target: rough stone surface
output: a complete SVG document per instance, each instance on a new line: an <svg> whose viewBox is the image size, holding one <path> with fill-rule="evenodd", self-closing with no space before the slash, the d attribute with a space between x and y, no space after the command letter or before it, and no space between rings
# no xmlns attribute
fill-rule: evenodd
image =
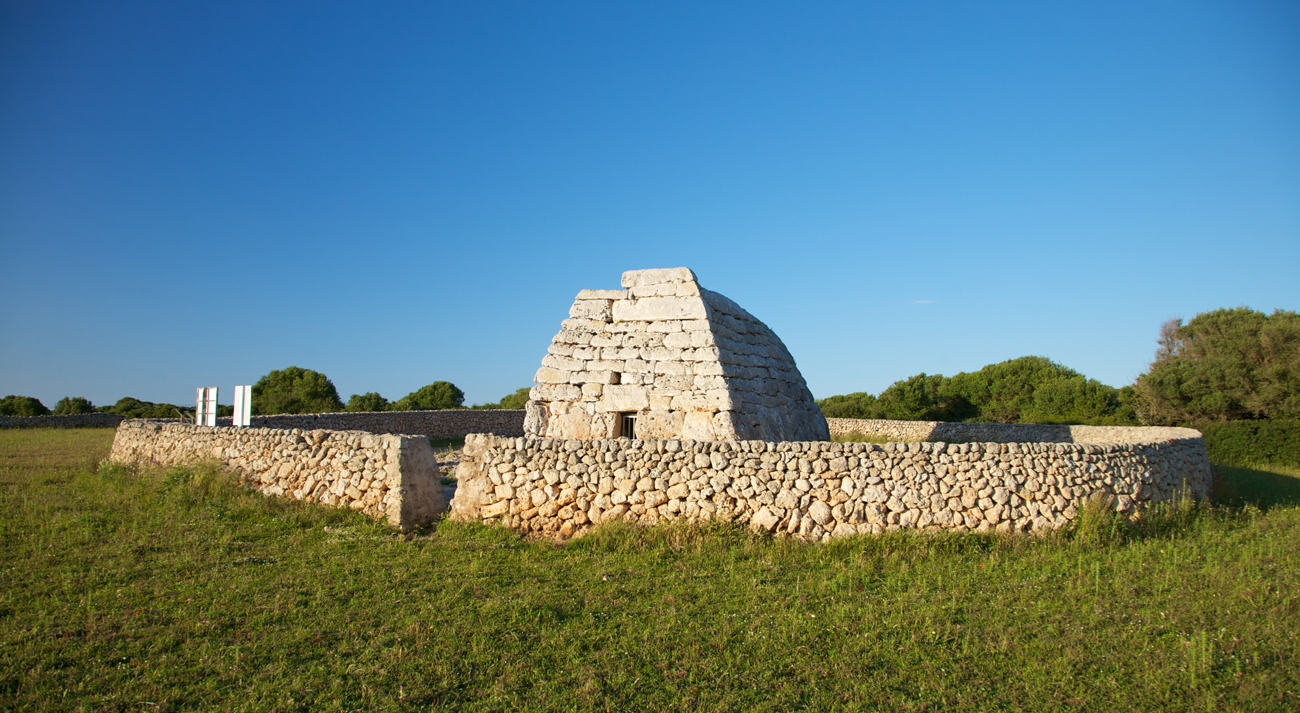
<svg viewBox="0 0 1300 713"><path fill-rule="evenodd" d="M1018 425L904 422L858 422L859 430L878 423L910 433L977 433L989 439L977 442L862 443L536 438L469 435L456 474L459 486L450 507L454 518L503 524L530 535L563 539L585 533L593 526L616 518L647 525L674 519L722 519L810 541L903 528L1041 533L1068 524L1088 499L1103 498L1120 512L1131 512L1148 504L1183 497L1204 498L1212 478L1201 433L1191 429L1066 426L1026 430ZM1025 434L1059 439L1034 442L1014 442Z"/></svg>
<svg viewBox="0 0 1300 713"><path fill-rule="evenodd" d="M787 440L828 440L827 426L788 350L769 328L726 297L700 287L693 273L687 267L629 271L622 277L623 290L581 290L536 373L524 425L526 435L542 438L604 439L622 436L620 414L636 414L635 437L661 439L684 438L701 441L734 439Z"/></svg>
<svg viewBox="0 0 1300 713"><path fill-rule="evenodd" d="M24 417L6 416L0 416L0 428L90 428L115 427L126 418L117 414L109 414L93 413L87 414L53 415Z"/></svg>
<svg viewBox="0 0 1300 713"><path fill-rule="evenodd" d="M236 472L244 483L270 495L354 509L405 530L431 522L447 509L436 457L425 436L385 434L380 436L368 432L288 429L212 427L129 419L118 427L109 460L125 464L168 465L215 459Z"/></svg>

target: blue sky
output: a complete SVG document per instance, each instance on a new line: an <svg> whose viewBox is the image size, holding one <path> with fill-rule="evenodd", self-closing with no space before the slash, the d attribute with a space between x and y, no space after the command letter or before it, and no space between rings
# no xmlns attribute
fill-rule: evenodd
<svg viewBox="0 0 1300 713"><path fill-rule="evenodd" d="M187 404L200 384L230 388L292 364L328 373L343 395L375 390L394 400L433 380L453 380L473 403L494 400L528 383L579 289L616 287L623 269L683 266L769 324L790 348L815 396L880 389L918 372L954 374L1023 355L1044 355L1115 387L1145 371L1161 321L1224 307L1300 310L1300 6L1290 2L868 3L409 3L65 3L1 1L0 25L0 392L38 396L48 405L69 394L108 404L123 396Z"/></svg>

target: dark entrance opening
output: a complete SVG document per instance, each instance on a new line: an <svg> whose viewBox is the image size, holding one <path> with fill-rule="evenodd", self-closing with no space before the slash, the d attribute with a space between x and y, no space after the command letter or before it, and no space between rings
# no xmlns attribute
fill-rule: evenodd
<svg viewBox="0 0 1300 713"><path fill-rule="evenodd" d="M634 412L619 413L618 428L619 428L618 437L633 439L637 438L636 433L636 424L637 414Z"/></svg>

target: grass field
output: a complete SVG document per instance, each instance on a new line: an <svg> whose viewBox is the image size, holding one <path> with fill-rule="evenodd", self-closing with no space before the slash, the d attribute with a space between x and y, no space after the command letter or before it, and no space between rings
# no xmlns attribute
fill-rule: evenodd
<svg viewBox="0 0 1300 713"><path fill-rule="evenodd" d="M731 527L608 528L566 546L521 541L506 530L449 523L410 542L353 513L269 499L233 487L229 478L211 467L145 473L96 468L111 443L112 430L0 430L0 639L0 709L125 711L538 710L1088 710L1300 710L1300 512L1295 471L1234 469L1223 477L1224 506L1171 508L1132 524L1093 513L1075 531L1043 540L976 535L898 534L812 545L755 536Z"/></svg>

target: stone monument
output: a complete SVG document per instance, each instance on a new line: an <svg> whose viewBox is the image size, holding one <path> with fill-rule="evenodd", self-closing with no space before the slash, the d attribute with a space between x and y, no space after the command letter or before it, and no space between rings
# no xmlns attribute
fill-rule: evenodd
<svg viewBox="0 0 1300 713"><path fill-rule="evenodd" d="M790 353L772 330L728 298L700 287L693 272L687 268L633 270L622 274L622 290L581 290L536 373L525 418L525 434L537 438L592 439L616 438L713 440L829 441L828 427Z"/></svg>

